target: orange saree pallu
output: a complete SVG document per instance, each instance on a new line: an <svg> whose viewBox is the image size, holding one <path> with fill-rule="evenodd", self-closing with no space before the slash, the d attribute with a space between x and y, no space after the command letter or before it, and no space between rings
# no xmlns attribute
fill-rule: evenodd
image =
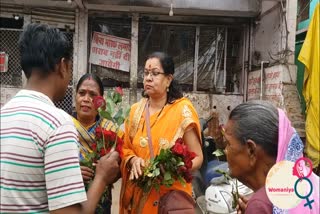
<svg viewBox="0 0 320 214"><path fill-rule="evenodd" d="M148 193L144 193L142 189L138 187L129 180L130 171L128 169L127 164L131 157L136 156L143 158L147 162L150 158L149 146L148 145L147 131L144 112L147 99L143 98L141 101L133 105L131 109L130 114L125 126L125 137L123 149L124 156L121 165L122 179L122 183L120 199L120 213L157 213L158 209L158 202L159 198L170 190L181 190L191 195L192 191L192 186L188 183L184 186L179 182L177 181L169 188L162 186L160 188L160 193L153 189ZM150 124L153 148L155 156L160 153L161 148L169 148L174 145L175 141L184 135L185 131L194 128L198 134L200 140L201 139L199 119L197 114L191 102L185 98L181 98L171 104L167 104L159 111L150 116Z"/></svg>

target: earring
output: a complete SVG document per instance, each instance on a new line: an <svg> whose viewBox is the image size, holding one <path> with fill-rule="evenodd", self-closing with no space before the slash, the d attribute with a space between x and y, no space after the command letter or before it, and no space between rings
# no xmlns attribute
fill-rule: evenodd
<svg viewBox="0 0 320 214"><path fill-rule="evenodd" d="M169 87L167 87L167 92L169 92Z"/></svg>

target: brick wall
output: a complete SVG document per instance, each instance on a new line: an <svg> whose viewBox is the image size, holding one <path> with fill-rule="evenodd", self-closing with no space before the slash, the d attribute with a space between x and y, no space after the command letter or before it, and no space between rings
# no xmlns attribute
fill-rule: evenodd
<svg viewBox="0 0 320 214"><path fill-rule="evenodd" d="M303 113L302 112L300 101L299 92L298 94L297 88L295 84L283 83L283 91L282 89L283 97L283 106L285 109L290 120L297 131L299 133L300 137L304 138L305 136L305 117Z"/></svg>

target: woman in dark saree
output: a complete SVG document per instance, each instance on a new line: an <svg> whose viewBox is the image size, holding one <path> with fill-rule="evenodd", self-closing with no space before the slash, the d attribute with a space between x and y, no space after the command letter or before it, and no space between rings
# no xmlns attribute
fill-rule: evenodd
<svg viewBox="0 0 320 214"><path fill-rule="evenodd" d="M72 116L73 121L78 133L80 152L80 166L81 164L81 160L85 159L87 155L92 152L92 144L95 143L95 131L97 127L101 127L101 128L115 132L117 127L110 121L104 118L100 118L96 109L95 109L92 101L95 96L103 96L104 90L102 82L100 78L94 74L87 73L80 78L76 87L76 95L75 99L76 103L76 112ZM111 209L112 199L111 191L112 185L107 187L100 204L98 206L96 213L103 213L107 214L111 213ZM94 175L94 171L86 166L81 166L81 170L83 178L85 183L89 183ZM123 134L120 134L121 139Z"/></svg>

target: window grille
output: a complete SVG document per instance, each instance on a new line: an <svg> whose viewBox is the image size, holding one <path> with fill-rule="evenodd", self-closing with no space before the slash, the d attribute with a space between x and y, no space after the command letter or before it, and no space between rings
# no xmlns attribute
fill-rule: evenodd
<svg viewBox="0 0 320 214"><path fill-rule="evenodd" d="M6 72L0 73L0 82L1 88L7 88L5 87L14 88L22 88L22 69L20 63L20 56L18 48L18 43L19 37L23 29L8 29L0 28L0 36L1 40L0 45L0 52L4 52L9 55L8 64L8 71ZM69 113L72 111L73 97L73 85L72 78L70 81L66 94L63 100L55 103L58 108L60 108ZM73 38L74 32L64 32L69 40L73 45ZM72 70L72 76L73 74L73 68ZM73 61L73 58L70 59Z"/></svg>
<svg viewBox="0 0 320 214"><path fill-rule="evenodd" d="M71 78L66 94L63 100L61 101L55 102L55 104L57 107L62 109L68 113L71 114L73 107L72 108L73 102L73 78ZM70 43L73 44L73 39L74 33L72 32L65 32L65 34ZM72 65L72 77L73 75L73 54L71 59Z"/></svg>
<svg viewBox="0 0 320 214"><path fill-rule="evenodd" d="M19 41L19 36L22 30L20 29L0 29L0 52L4 52L9 55L8 56L8 68L7 72L4 72L0 73L0 84L3 86L1 87L5 86L21 88L22 86L22 70L20 64L20 58L19 51L17 47L18 39Z"/></svg>

